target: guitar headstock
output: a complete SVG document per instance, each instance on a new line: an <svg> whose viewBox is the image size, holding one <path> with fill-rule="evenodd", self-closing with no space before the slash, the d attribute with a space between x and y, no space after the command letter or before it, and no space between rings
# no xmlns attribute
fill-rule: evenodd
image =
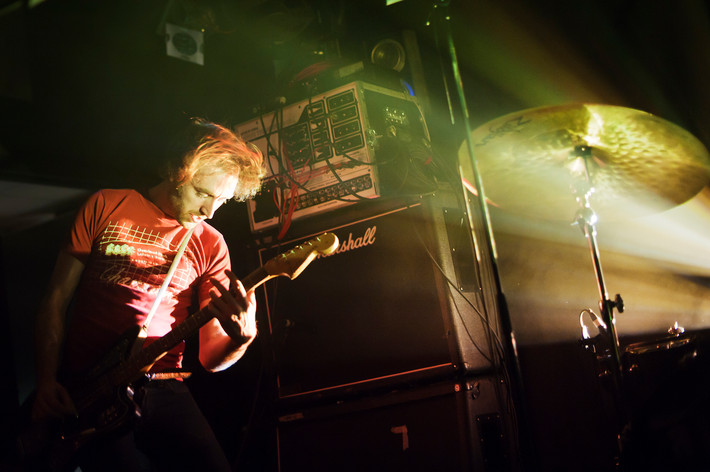
<svg viewBox="0 0 710 472"><path fill-rule="evenodd" d="M294 280L318 255L327 255L332 253L339 247L339 241L336 235L329 233L325 233L321 235L311 239L302 244L295 247L290 250L275 257L266 262L263 267L271 277L286 276Z"/></svg>

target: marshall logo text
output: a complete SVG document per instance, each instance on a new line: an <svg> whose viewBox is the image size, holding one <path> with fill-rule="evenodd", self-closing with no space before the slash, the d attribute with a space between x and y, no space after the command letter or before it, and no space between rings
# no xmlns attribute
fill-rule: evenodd
<svg viewBox="0 0 710 472"><path fill-rule="evenodd" d="M375 234L377 229L376 225L367 228L362 236L354 238L352 233L349 233L347 239L341 238L341 242L337 250L331 254L326 256L319 256L322 257L327 257L338 254L361 248L374 244L375 240Z"/></svg>

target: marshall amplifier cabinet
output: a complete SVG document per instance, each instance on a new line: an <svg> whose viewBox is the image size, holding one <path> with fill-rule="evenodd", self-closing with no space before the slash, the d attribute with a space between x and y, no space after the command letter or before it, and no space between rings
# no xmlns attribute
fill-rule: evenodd
<svg viewBox="0 0 710 472"><path fill-rule="evenodd" d="M339 208L394 192L401 192L408 186L423 185L417 179L426 178L426 174L410 168L425 152L428 142L428 132L420 109L415 98L404 91L400 92L362 82L354 82L258 117L235 127L235 132L259 148L266 158L267 175L261 193L249 202L249 221L253 233L288 225L293 220Z"/></svg>
<svg viewBox="0 0 710 472"><path fill-rule="evenodd" d="M260 319L268 319L271 347L279 399L285 402L328 398L334 395L370 390L393 384L452 376L458 372L484 372L490 369L495 347L492 343L497 327L495 314L487 311L483 304L472 235L465 217L451 194L443 192L422 199L416 204L367 217L325 230L337 234L341 245L334 254L316 259L295 281L278 278L263 287ZM258 251L261 263L314 235L311 234L276 246L264 247Z"/></svg>
<svg viewBox="0 0 710 472"><path fill-rule="evenodd" d="M507 392L495 378L486 376L457 382L444 382L300 410L281 415L277 420L279 472L304 471L316 472L381 471L502 472L516 470L515 435L509 415L505 410Z"/></svg>

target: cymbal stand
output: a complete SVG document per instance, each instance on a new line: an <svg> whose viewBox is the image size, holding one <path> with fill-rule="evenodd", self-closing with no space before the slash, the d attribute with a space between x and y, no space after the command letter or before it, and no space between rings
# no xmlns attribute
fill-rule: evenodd
<svg viewBox="0 0 710 472"><path fill-rule="evenodd" d="M597 216L590 204L590 198L594 191L589 165L592 160L592 148L587 146L577 146L570 157L575 158L582 158L584 163L584 178L574 189L579 206L575 218L575 223L579 225L587 240L595 272L598 289L600 297L599 306L602 322L599 327L601 337L605 339L608 345L608 355L611 366L611 371L602 372L608 374L612 381L613 395L618 416L619 426L623 426L625 417L622 413L623 385L623 371L619 338L616 328L615 310L623 312L623 299L617 294L614 300L609 299L604 279L597 241L597 233L596 224L598 220Z"/></svg>

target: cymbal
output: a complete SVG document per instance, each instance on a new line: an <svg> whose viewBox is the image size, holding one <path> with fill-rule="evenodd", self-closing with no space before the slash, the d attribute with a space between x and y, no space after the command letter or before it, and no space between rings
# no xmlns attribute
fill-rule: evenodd
<svg viewBox="0 0 710 472"><path fill-rule="evenodd" d="M574 104L530 109L506 115L486 123L472 132L473 149L487 198L502 209L534 218L569 221L574 219L579 204L576 197L587 185L594 187L588 202L600 218L610 220L639 216L665 210L689 200L710 182L710 155L704 145L690 133L675 124L643 111L617 106L590 104ZM472 181L472 166L466 141L459 150L459 159L465 177ZM589 151L586 158L578 152L586 147Z"/></svg>

